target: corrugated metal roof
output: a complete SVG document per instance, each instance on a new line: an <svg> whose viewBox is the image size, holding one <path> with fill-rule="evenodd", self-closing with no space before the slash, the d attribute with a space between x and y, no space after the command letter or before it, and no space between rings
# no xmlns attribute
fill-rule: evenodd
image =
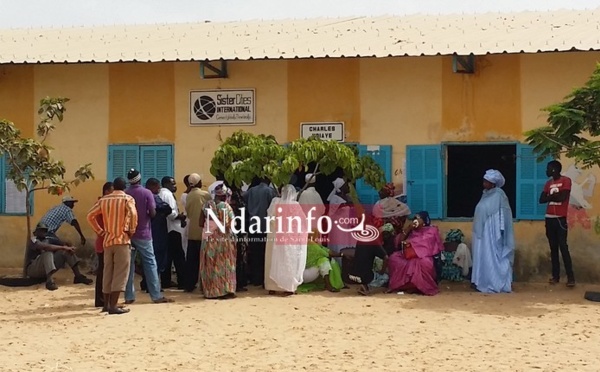
<svg viewBox="0 0 600 372"><path fill-rule="evenodd" d="M123 26L1 30L0 35L0 63L55 63L140 61L145 62L167 61L212 60L222 59L233 60L293 58L418 56L427 55L521 53L579 50L600 50L600 8L594 10L580 11L569 10L540 12L494 13L467 15L425 15L345 18L335 19L327 18L300 20L255 21L211 23L145 25Z"/></svg>

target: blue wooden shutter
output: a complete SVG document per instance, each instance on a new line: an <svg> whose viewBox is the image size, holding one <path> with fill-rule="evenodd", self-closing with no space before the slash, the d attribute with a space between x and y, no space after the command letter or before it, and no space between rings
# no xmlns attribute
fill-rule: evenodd
<svg viewBox="0 0 600 372"><path fill-rule="evenodd" d="M135 145L110 145L108 153L107 179L112 182L115 178L120 177L126 178L128 171L133 168L140 170L140 155L139 146Z"/></svg>
<svg viewBox="0 0 600 372"><path fill-rule="evenodd" d="M156 178L160 180L165 176L170 176L174 177L173 170L173 155L172 146L168 145L153 145L151 146L141 146L141 166L142 182L145 183L150 178Z"/></svg>
<svg viewBox="0 0 600 372"><path fill-rule="evenodd" d="M0 187L0 213L14 215L25 215L26 211L25 199L26 195L26 191L18 191L15 185L12 181L7 179L8 171L10 167L8 160L5 156L0 156L0 180L2 180ZM34 205L33 192L30 196L30 215L33 215Z"/></svg>
<svg viewBox="0 0 600 372"><path fill-rule="evenodd" d="M407 146L407 183L406 188L408 204L412 212L415 213L423 210L428 211L432 219L441 219L443 216L443 186L442 182L443 172L441 150L441 145L418 145L416 146Z"/></svg>
<svg viewBox="0 0 600 372"><path fill-rule="evenodd" d="M369 146L365 145L358 145L359 155L362 156L369 156L373 158L377 164L379 164L384 171L386 182L391 182L392 176L392 145L386 145L374 146L378 150L369 151ZM359 199L363 204L372 205L379 199L378 192L380 190L376 190L371 186L365 183L362 178L356 181L356 189Z"/></svg>
<svg viewBox="0 0 600 372"><path fill-rule="evenodd" d="M539 197L547 180L546 171L547 162L553 159L549 157L538 161L537 155L533 152L533 147L525 144L517 144L517 183L516 190L517 194L516 203L516 218L526 220L543 220L546 212L546 204L539 204Z"/></svg>

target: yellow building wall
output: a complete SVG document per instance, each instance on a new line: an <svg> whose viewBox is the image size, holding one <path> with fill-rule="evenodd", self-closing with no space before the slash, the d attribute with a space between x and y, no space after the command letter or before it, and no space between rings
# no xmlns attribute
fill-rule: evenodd
<svg viewBox="0 0 600 372"><path fill-rule="evenodd" d="M393 146L392 173L397 190L404 191L405 149L407 145L434 144L446 141L471 142L500 141L524 141L523 131L545 124L546 117L539 109L562 100L574 87L582 85L588 79L600 57L598 53L553 53L547 54L476 56L476 74L457 74L452 71L452 57L442 57L362 59L360 72L361 126L360 142L364 144ZM596 248L600 239L593 231L600 198L597 191L587 200L595 207L590 210L571 210L571 225L569 239L578 280L585 281L600 281L600 253ZM518 280L545 279L549 272L549 253L543 222L521 221L514 224L517 246L515 272ZM470 241L471 223L440 221L439 225L443 233L452 228L461 228ZM582 171L573 182L588 185L600 176L598 169ZM572 161L563 158L564 171L568 169Z"/></svg>
<svg viewBox="0 0 600 372"><path fill-rule="evenodd" d="M56 129L50 136L48 142L54 149L51 156L63 161L67 170L67 179L72 179L77 168L86 163L91 163L96 179L88 181L73 189L70 194L80 201L74 207L75 215L88 239L86 250L92 252L95 237L86 220L87 212L101 194L101 189L106 176L109 110L108 101L109 93L108 64L79 64L77 65L41 65L35 67L34 98L36 102L47 96L55 97L60 96L70 98L63 122L58 124ZM35 198L35 214L32 220L35 225L49 208L61 203L61 196L52 196L40 191ZM79 238L74 228L63 224L58 232L59 236L79 246ZM36 115L35 109L30 115Z"/></svg>
<svg viewBox="0 0 600 372"><path fill-rule="evenodd" d="M92 162L97 179L74 190L72 194L81 200L74 210L89 239L88 249L93 242L93 235L85 220L85 214L98 196L106 174L107 146L112 143L174 143L175 177L180 183L184 175L194 172L202 173L206 186L214 180L209 171L211 158L219 143L219 137L224 138L241 129L257 133L273 134L282 143L299 137L301 121L345 121L347 142L393 146L393 181L402 188L404 182L406 145L439 143L443 141L480 141L523 140L523 131L545 124L545 117L540 108L558 102L575 87L584 83L592 72L600 54L587 52L522 55L501 55L477 57L477 71L474 75L453 74L451 57L314 60L237 61L228 63L229 79L201 79L199 63L41 65L31 66L0 66L0 116L10 116L29 135L33 135L39 99L46 95L71 97L64 121L50 139L56 158L64 160L70 175L81 163ZM256 124L249 126L189 126L189 92L194 89L254 88L256 92ZM592 232L600 198L593 188L588 200L595 208L573 212L570 241L579 280L599 280L597 244L600 239ZM547 276L549 261L543 222L517 222L515 226L517 238L517 259L515 270L520 280ZM1 217L0 238L7 243L0 260L0 267L21 265L24 217ZM35 223L49 207L60 202L60 198L39 194L35 201ZM582 170L573 180L584 186L600 176L597 170ZM471 223L441 222L441 231L456 227L470 235ZM73 228L66 226L59 232L67 238L77 241ZM572 164L564 160L565 170Z"/></svg>
<svg viewBox="0 0 600 372"><path fill-rule="evenodd" d="M24 137L31 137L34 132L34 118L31 114L35 111L34 100L34 66L29 65L9 66L0 66L0 119L11 120L20 131ZM7 266L18 266L22 265L24 246L27 237L25 217L0 217L0 241L4 242L0 257L0 265Z"/></svg>
<svg viewBox="0 0 600 372"><path fill-rule="evenodd" d="M360 66L361 60L356 58L348 58L346 59L295 59L287 62L288 66L287 80L288 86L288 109L287 113L288 127L288 140L294 140L300 137L301 122L317 122L340 121L345 123L346 142L359 142L361 133L360 119L361 121Z"/></svg>
<svg viewBox="0 0 600 372"><path fill-rule="evenodd" d="M452 56L442 57L442 125L443 141L478 141L501 140L518 140L521 136L521 116L520 109L521 103L520 84L520 55L490 55L488 56L475 56L475 74L454 73L452 67Z"/></svg>
<svg viewBox="0 0 600 372"><path fill-rule="evenodd" d="M360 109L362 114L360 124L361 128L360 143L370 145L392 145L392 181L401 188L403 187L405 161L406 155L405 150L407 144L422 144L440 142L442 135L441 125L442 119L442 87L440 83L442 75L442 60L438 57L427 57L423 58L400 58L362 59L360 65Z"/></svg>
<svg viewBox="0 0 600 372"><path fill-rule="evenodd" d="M48 138L47 143L55 149L51 152L52 157L63 161L67 170L67 179L71 179L76 169L86 163L91 163L97 179L85 183L72 190L71 195L80 200L74 210L84 232L89 238L87 245L89 251L93 246L93 234L86 221L87 212L100 193L106 172L106 147L108 140L108 65L99 65L81 64L75 65L4 66L0 67L5 73L1 76L9 78L0 80L0 116L11 117L21 128L24 135L32 136L39 119L37 112L40 100L46 96L70 98L64 120ZM18 267L22 265L24 244L26 236L26 219L23 215L13 217L0 217L0 239L4 242L0 263L4 267ZM61 202L61 197L48 195L45 191L39 191L34 194L34 213L31 224L35 225L49 208ZM64 226L59 231L60 236L75 243L79 242L78 235L72 227Z"/></svg>
<svg viewBox="0 0 600 372"><path fill-rule="evenodd" d="M521 56L521 77L520 85L522 100L521 108L522 126L523 131L546 125L547 116L541 109L562 101L574 88L581 86L587 82L600 58L600 52L570 52L568 53L526 54ZM592 209L581 209L569 208L569 246L577 279L583 281L600 281L600 252L598 248L600 236L594 232L594 226L600 212L600 191L595 183L600 180L600 172L598 168L584 170L570 169L573 164L572 159L562 158L561 162L563 166L563 174L567 173L572 179L574 189L579 187L583 190L588 190L591 195L583 197L592 205ZM549 253L543 223L520 222L518 226L521 245L527 249L521 249L521 261L517 267L526 278L540 272L547 276L549 272Z"/></svg>
<svg viewBox="0 0 600 372"><path fill-rule="evenodd" d="M215 180L210 173L210 162L220 143L219 138L225 139L236 131L243 130L257 134L273 134L280 143L285 143L288 135L287 120L288 105L287 72L287 61L230 61L227 66L229 78L225 79L202 79L200 73L200 66L198 62L179 63L175 65L175 131L176 135L175 156L175 175L177 182L181 185L184 175L195 172L203 175L203 182L206 187ZM190 90L238 89L254 88L256 103L256 125L234 126L229 125L215 126L190 126ZM180 185L180 192L184 187Z"/></svg>
<svg viewBox="0 0 600 372"><path fill-rule="evenodd" d="M175 107L174 94L175 86L174 63L121 63L109 65L109 85L110 89L109 100L109 140L111 144L144 143L173 143L175 139Z"/></svg>

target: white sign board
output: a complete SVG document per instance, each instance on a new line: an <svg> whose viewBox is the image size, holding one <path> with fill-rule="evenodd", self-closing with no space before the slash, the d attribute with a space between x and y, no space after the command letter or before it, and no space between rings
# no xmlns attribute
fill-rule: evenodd
<svg viewBox="0 0 600 372"><path fill-rule="evenodd" d="M324 140L333 140L341 142L344 142L345 137L344 128L344 122L314 122L312 123L301 123L301 137L306 139L312 137L310 136L316 135L320 138Z"/></svg>
<svg viewBox="0 0 600 372"><path fill-rule="evenodd" d="M190 126L213 125L251 125L255 124L255 89L224 90L214 90L190 91Z"/></svg>

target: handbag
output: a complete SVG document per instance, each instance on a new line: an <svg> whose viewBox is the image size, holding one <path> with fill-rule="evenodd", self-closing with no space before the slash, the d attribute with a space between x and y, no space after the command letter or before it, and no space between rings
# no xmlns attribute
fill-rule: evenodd
<svg viewBox="0 0 600 372"><path fill-rule="evenodd" d="M404 241L402 243L402 253L405 259L410 260L418 257L415 251L410 242Z"/></svg>

